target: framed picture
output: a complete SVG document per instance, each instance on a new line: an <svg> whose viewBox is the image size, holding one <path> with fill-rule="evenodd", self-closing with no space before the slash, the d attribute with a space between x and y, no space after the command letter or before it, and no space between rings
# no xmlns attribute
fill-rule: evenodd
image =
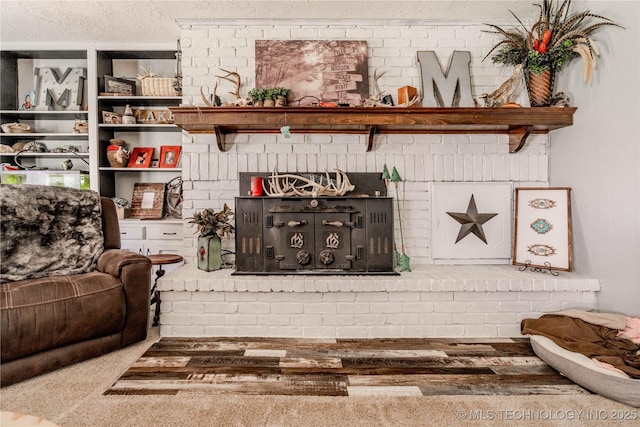
<svg viewBox="0 0 640 427"><path fill-rule="evenodd" d="M453 182L436 182L430 184L429 191L431 206L431 255L435 264L456 264L473 262L475 264L510 264L512 251L512 205L513 187L511 183L475 183Z"/></svg>
<svg viewBox="0 0 640 427"><path fill-rule="evenodd" d="M333 101L361 107L363 101L369 97L368 54L367 42L354 40L255 40L255 47L256 88L283 87L290 89L289 99L300 99L298 106L307 106L319 101Z"/></svg>
<svg viewBox="0 0 640 427"><path fill-rule="evenodd" d="M179 158L181 151L181 146L161 146L159 168L176 168L178 164Z"/></svg>
<svg viewBox="0 0 640 427"><path fill-rule="evenodd" d="M135 89L136 81L104 75L105 83L105 90L107 93L127 95L135 95L136 90Z"/></svg>
<svg viewBox="0 0 640 427"><path fill-rule="evenodd" d="M137 147L133 149L130 157L128 165L129 168L149 168L150 166L154 149L153 147Z"/></svg>
<svg viewBox="0 0 640 427"><path fill-rule="evenodd" d="M106 111L102 111L102 115L103 123L106 124L122 124L122 115L117 113Z"/></svg>
<svg viewBox="0 0 640 427"><path fill-rule="evenodd" d="M31 90L25 94L24 98L24 102L20 105L19 110L31 110L35 109L36 99L35 91Z"/></svg>
<svg viewBox="0 0 640 427"><path fill-rule="evenodd" d="M570 188L516 188L516 207L513 264L518 265L523 265L535 268L571 271L572 267L572 236Z"/></svg>
<svg viewBox="0 0 640 427"><path fill-rule="evenodd" d="M148 219L162 219L164 214L165 183L135 183L134 186L132 198L130 216L131 218Z"/></svg>

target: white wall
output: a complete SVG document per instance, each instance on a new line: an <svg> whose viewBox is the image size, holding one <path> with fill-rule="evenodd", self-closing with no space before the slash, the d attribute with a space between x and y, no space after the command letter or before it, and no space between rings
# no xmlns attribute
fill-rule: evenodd
<svg viewBox="0 0 640 427"><path fill-rule="evenodd" d="M560 74L558 88L566 92L578 108L574 118L574 126L551 133L550 162L550 185L572 187L573 204L574 258L576 270L593 275L601 280L602 288L597 301L599 310L621 312L631 315L640 315L640 86L639 43L640 3L628 1L605 2L594 1L573 4L605 16L623 25L627 29L607 28L595 35L602 50L591 87L583 81L581 60L577 60Z"/></svg>

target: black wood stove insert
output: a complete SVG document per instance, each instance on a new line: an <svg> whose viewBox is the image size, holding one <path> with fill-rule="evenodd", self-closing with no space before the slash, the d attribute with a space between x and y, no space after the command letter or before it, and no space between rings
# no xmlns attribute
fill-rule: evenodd
<svg viewBox="0 0 640 427"><path fill-rule="evenodd" d="M394 249L393 228L393 199L386 196L386 189L379 174L360 173L347 175L357 189L344 196L292 197L248 196L236 198L236 274L395 274L393 258ZM241 195L249 193L251 176L261 176L267 180L268 174L241 173L240 182Z"/></svg>

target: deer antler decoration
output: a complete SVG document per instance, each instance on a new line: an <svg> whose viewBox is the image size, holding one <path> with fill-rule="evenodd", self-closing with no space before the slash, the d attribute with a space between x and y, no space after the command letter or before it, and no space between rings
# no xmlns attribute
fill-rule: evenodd
<svg viewBox="0 0 640 427"><path fill-rule="evenodd" d="M236 98L240 98L241 79L238 73L234 72L226 71L228 70L220 69L223 71L227 73L227 75L225 76L215 76L217 77L228 81L232 83L236 86L236 88L235 92L233 92L229 91L229 93L234 95ZM235 78L233 79L228 76L232 76Z"/></svg>

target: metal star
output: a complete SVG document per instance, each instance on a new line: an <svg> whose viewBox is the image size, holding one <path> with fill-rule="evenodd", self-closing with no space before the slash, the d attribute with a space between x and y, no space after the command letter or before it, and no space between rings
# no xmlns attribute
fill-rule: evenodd
<svg viewBox="0 0 640 427"><path fill-rule="evenodd" d="M483 214L478 213L474 197L472 193L466 212L462 213L446 212L446 213L460 223L461 227L456 240L456 244L466 236L472 233L480 239L486 244L488 244L483 230L482 225L499 214L495 213Z"/></svg>

